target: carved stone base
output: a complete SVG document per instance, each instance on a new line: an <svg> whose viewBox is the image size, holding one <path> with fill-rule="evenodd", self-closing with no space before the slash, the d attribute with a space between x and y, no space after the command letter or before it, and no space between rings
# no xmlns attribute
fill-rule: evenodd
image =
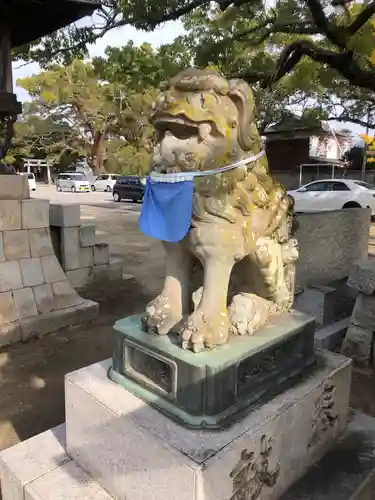
<svg viewBox="0 0 375 500"><path fill-rule="evenodd" d="M255 406L263 403L293 385L298 377L306 375L314 360L314 320L299 311L275 317L274 321L251 337L232 337L229 343L212 351L205 351L198 354L181 349L178 344L178 338L173 336L160 336L144 333L140 327L140 317L136 316L120 320L115 324L116 342L110 378L172 418L191 428L222 428L232 424L234 420L241 418Z"/></svg>
<svg viewBox="0 0 375 500"><path fill-rule="evenodd" d="M66 442L64 429L54 429L0 453L0 471L3 500L60 500L84 498L95 500L127 499L134 500L277 500L317 462L332 447L332 454L342 444L335 445L337 438L344 433L347 424L351 366L349 359L326 352L318 353L316 366L311 376L256 410L229 429L220 432L207 430L199 431L184 428L107 378L110 359L66 375ZM344 481L339 478L339 461L336 456L324 469L327 475L319 483L317 493L310 496L310 489L290 489L297 494L284 497L288 500L334 500L335 496L320 496L323 486L330 484L330 494L335 487L330 480L332 471L337 489L342 484L348 486L346 479L351 474L353 491L366 481L374 465L375 423L371 421L361 433L354 427L355 442L365 445L357 448L356 463L348 462ZM348 497L338 496L336 500L359 499L363 500L371 497Z"/></svg>
<svg viewBox="0 0 375 500"><path fill-rule="evenodd" d="M317 356L317 364L309 377L265 404L228 429L220 432L207 430L200 431L183 428L108 378L109 360L66 375L66 422L68 455L114 498L134 500L233 500L250 499L275 500L329 450L338 436L346 430L351 370L350 361L340 356L325 352Z"/></svg>

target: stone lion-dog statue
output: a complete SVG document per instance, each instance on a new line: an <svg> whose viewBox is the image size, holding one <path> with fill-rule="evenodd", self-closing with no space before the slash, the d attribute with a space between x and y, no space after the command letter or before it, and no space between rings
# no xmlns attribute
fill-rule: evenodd
<svg viewBox="0 0 375 500"><path fill-rule="evenodd" d="M165 335L172 331L179 334L182 347L196 352L227 343L230 335L252 335L266 324L271 316L291 310L294 296L295 262L298 257L298 244L293 237L296 227L296 221L293 213L294 203L282 186L272 179L268 171L267 157L263 155L255 161L216 175L197 177L194 184L193 211L190 229L182 241L175 243L163 242L166 253L166 275L163 290L147 307L141 322L145 331ZM157 143L151 158L151 172L168 173L211 170L262 152L263 145L255 123L255 106L252 92L248 84L239 79L228 80L216 72L191 68L181 72L171 80L154 105L150 120L156 131Z"/></svg>

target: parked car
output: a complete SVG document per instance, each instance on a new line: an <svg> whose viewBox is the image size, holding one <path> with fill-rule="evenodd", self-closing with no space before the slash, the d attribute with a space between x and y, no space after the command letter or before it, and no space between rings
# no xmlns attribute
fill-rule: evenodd
<svg viewBox="0 0 375 500"><path fill-rule="evenodd" d="M83 173L70 172L66 172L58 175L55 182L57 191L86 192L90 192L90 185L88 181Z"/></svg>
<svg viewBox="0 0 375 500"><path fill-rule="evenodd" d="M35 175L32 173L22 173L19 175L22 175L27 176L29 188L30 191L36 191L36 182Z"/></svg>
<svg viewBox="0 0 375 500"><path fill-rule="evenodd" d="M295 199L295 210L298 212L305 212L335 210L344 208L363 207L371 208L372 215L375 216L375 186L371 184L358 180L344 179L329 179L312 182L288 193Z"/></svg>
<svg viewBox="0 0 375 500"><path fill-rule="evenodd" d="M133 200L133 202L142 201L144 194L144 182L141 178L133 176L120 176L117 180L113 188L113 197L114 201L119 202L123 199Z"/></svg>
<svg viewBox="0 0 375 500"><path fill-rule="evenodd" d="M113 188L117 181L119 177L119 175L113 174L102 174L104 175L99 175L94 182L91 187L92 191L104 191L108 192L113 191Z"/></svg>

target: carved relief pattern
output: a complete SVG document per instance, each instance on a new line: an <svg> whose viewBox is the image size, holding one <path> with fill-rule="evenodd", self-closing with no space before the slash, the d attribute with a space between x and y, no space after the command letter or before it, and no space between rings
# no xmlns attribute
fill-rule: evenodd
<svg viewBox="0 0 375 500"><path fill-rule="evenodd" d="M230 474L233 481L233 494L229 500L254 500L258 499L264 487L272 488L276 483L278 479L280 471L280 465L278 462L274 470L269 471L269 458L272 453L272 439L263 434L260 441L260 452L258 456L253 452L244 449L241 454L241 458Z"/></svg>
<svg viewBox="0 0 375 500"><path fill-rule="evenodd" d="M322 439L324 434L330 429L335 429L339 415L335 411L335 402L336 388L334 384L328 381L324 386L321 394L316 401L314 408L314 414L312 424L312 436L309 443L309 447L310 447L316 444Z"/></svg>

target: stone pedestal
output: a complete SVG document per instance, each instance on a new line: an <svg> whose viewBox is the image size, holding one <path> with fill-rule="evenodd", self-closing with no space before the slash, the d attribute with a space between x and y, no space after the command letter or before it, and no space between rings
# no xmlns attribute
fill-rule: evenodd
<svg viewBox="0 0 375 500"><path fill-rule="evenodd" d="M26 176L13 175L13 176L2 175L0 179L0 347L22 340L52 332L65 326L82 323L97 316L98 305L79 296L72 287L58 261L54 252L49 232L49 200L29 199L28 181Z"/></svg>
<svg viewBox="0 0 375 500"><path fill-rule="evenodd" d="M118 321L114 326L116 341L110 378L134 394L172 418L191 428L221 428L232 424L234 419L242 418L254 406L269 399L292 386L300 375L314 363L314 320L309 316L296 311L276 317L253 336L232 337L229 343L212 351L204 351L198 354L181 348L178 336L171 334L167 336L151 335L141 330L141 316L133 316Z"/></svg>
<svg viewBox="0 0 375 500"><path fill-rule="evenodd" d="M358 414L349 415L350 424L347 431L348 405L351 371L350 360L328 352L319 352L314 372L290 389L257 409L230 428L220 432L209 430L191 430L182 427L108 378L107 374L111 364L110 359L66 375L66 425L44 433L5 451L0 454L0 472L3 500L170 500L277 500L371 500L375 462L375 419Z"/></svg>

